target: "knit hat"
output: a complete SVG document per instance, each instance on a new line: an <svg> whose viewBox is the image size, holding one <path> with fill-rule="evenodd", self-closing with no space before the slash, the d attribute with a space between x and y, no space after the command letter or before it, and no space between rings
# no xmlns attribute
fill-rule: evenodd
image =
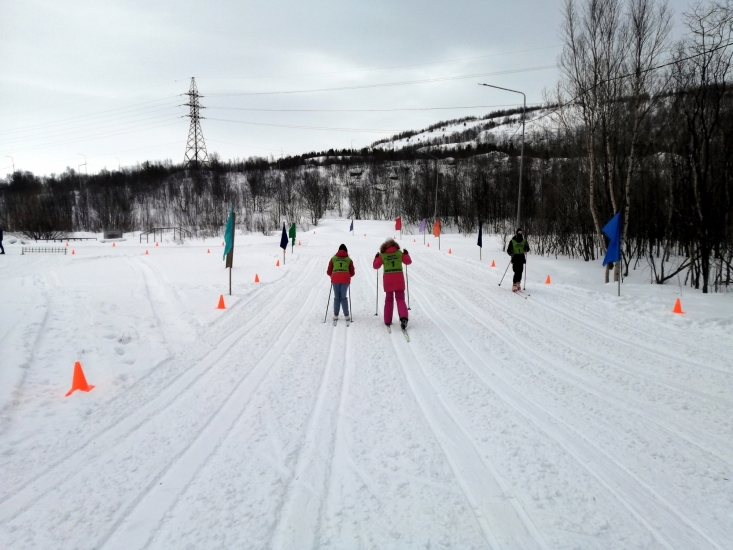
<svg viewBox="0 0 733 550"><path fill-rule="evenodd" d="M348 252L347 247L343 244L342 243L339 247L339 251L343 251Z"/></svg>

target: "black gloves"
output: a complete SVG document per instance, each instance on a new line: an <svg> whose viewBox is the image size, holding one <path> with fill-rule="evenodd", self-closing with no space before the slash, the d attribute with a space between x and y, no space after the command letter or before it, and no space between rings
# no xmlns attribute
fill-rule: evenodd
<svg viewBox="0 0 733 550"><path fill-rule="evenodd" d="M407 250L408 249L403 249L403 253L405 254L409 254Z"/></svg>
<svg viewBox="0 0 733 550"><path fill-rule="evenodd" d="M375 260L378 256L379 257L380 254L378 253L375 254Z"/></svg>

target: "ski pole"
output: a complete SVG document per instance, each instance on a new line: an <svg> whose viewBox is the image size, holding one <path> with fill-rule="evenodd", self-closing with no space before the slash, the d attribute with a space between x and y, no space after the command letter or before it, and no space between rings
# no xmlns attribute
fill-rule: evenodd
<svg viewBox="0 0 733 550"><path fill-rule="evenodd" d="M349 299L349 305L351 321L352 323L354 320L353 311L353 307L351 302L350 285L349 286L349 291L348 289Z"/></svg>
<svg viewBox="0 0 733 550"><path fill-rule="evenodd" d="M524 271L524 290L526 290L527 269L527 263L525 258Z"/></svg>
<svg viewBox="0 0 733 550"><path fill-rule="evenodd" d="M409 277L407 269L407 267L405 264L406 285L407 291L407 296L408 310L411 310L409 303L410 303L409 284Z"/></svg>
<svg viewBox="0 0 733 550"><path fill-rule="evenodd" d="M511 264L511 259L510 262L507 267L498 286L502 286L501 285L505 276L508 271L509 267Z"/></svg>
<svg viewBox="0 0 733 550"><path fill-rule="evenodd" d="M379 281L378 277L379 273L379 270L377 270L377 286L376 297L375 312L375 316L378 316L378 301Z"/></svg>
<svg viewBox="0 0 733 550"><path fill-rule="evenodd" d="M330 304L330 299L331 293L333 289L333 285L332 283L329 292L329 294L326 311L323 322L325 323L327 318L328 312L328 308Z"/></svg>

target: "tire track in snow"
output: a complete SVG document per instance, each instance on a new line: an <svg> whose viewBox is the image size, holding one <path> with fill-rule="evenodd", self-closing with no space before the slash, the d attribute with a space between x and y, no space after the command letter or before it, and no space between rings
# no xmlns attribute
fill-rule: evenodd
<svg viewBox="0 0 733 550"><path fill-rule="evenodd" d="M325 503L332 465L339 414L345 390L344 375L349 335L352 327L336 326L332 333L328 359L322 378L315 406L309 420L305 438L282 506L272 540L272 549L309 548L315 547L318 541L318 531Z"/></svg>
<svg viewBox="0 0 733 550"><path fill-rule="evenodd" d="M8 491L0 500L0 523L14 519L26 511L46 494L56 489L80 473L77 467L78 463L89 463L97 457L123 443L128 436L155 419L158 415L181 399L184 394L207 377L215 369L220 367L220 363L227 353L237 345L242 335L259 326L262 320L271 313L262 309L250 319L249 322L224 337L213 350L209 351L201 360L193 361L190 366L178 372L162 389L158 388L153 399L142 404L137 401L132 405L136 407L132 414L118 418L111 424L95 433L80 447L57 460L37 476ZM283 302L296 291L297 287L292 286L283 297ZM316 265L313 261L305 272L304 277L310 273ZM65 467L68 471L61 475L56 472L61 467ZM87 453L80 457L76 456L83 452ZM287 312L283 312L281 316L287 316Z"/></svg>
<svg viewBox="0 0 733 550"><path fill-rule="evenodd" d="M471 344L438 316L422 292L417 292L422 306L427 315L449 341L455 352L475 374L477 379L488 389L497 395L520 415L534 424L556 442L617 499L641 524L645 526L659 543L670 550L680 543L686 548L703 548L707 545L722 550L721 546L683 513L636 475L586 437L545 409L527 399L506 381L495 369L491 369L491 378L485 374L488 363L482 360ZM650 515L654 520L647 520Z"/></svg>
<svg viewBox="0 0 733 550"><path fill-rule="evenodd" d="M179 452L167 466L152 479L148 485L117 520L110 531L97 543L100 548L117 548L128 550L147 547L167 512L172 508L180 495L184 492L196 475L229 436L239 420L249 408L252 396L256 393L265 378L277 361L283 349L294 344L292 328L302 322L313 305L317 293L316 289L311 289L297 314L293 316L257 364L232 390L224 400L223 404L200 429L195 438L187 447Z"/></svg>
<svg viewBox="0 0 733 550"><path fill-rule="evenodd" d="M549 548L534 524L528 516L520 503L505 490L495 469L486 461L465 427L453 413L450 407L429 380L423 366L409 347L420 343L418 339L409 344L395 330L390 339L407 385L424 417L473 511L475 519L480 526L491 549L512 548Z"/></svg>
<svg viewBox="0 0 733 550"><path fill-rule="evenodd" d="M703 442L694 434L699 434L700 429L685 422L685 429L670 425L666 419L660 415L643 411L639 402L635 400L635 406L629 407L632 403L631 399L618 400L607 393L602 393L595 390L590 383L559 365L558 361L553 358L548 359L527 346L515 346L521 339L511 336L503 325L470 304L454 290L440 287L423 279L423 283L451 297L454 302L467 314L474 319L482 326L496 335L506 344L509 349L515 349L526 358L530 359L534 365L558 379L569 380L572 385L599 400L604 401L622 411L630 411L639 417L701 449L729 465L733 465L733 449L726 440L714 434L705 433L715 441ZM555 366L551 372L545 365L549 362Z"/></svg>

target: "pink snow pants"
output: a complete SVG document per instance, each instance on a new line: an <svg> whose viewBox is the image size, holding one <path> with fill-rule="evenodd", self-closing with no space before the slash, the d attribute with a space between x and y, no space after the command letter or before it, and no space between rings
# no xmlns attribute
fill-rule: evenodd
<svg viewBox="0 0 733 550"><path fill-rule="evenodd" d="M400 318L408 318L408 309L405 300L405 292L401 289L400 291L386 292L384 311L384 320L385 324L391 324L393 315L394 303L396 297L398 313Z"/></svg>

